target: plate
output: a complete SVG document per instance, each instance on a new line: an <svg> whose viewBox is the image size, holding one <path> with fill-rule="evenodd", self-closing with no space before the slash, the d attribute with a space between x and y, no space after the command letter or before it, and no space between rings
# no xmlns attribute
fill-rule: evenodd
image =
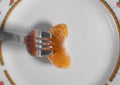
<svg viewBox="0 0 120 85"><path fill-rule="evenodd" d="M26 48L23 43L11 42L3 42L1 46L2 54L2 61L1 72L2 72L6 73L2 76L7 76L7 79L3 77L0 77L4 81L5 85L42 85L97 85L105 85L109 84L112 85L111 81L109 79L114 70L119 57L119 34L116 22L115 23L114 18L104 5L104 4L97 0L33 0L23 0L21 1L19 0L14 1L16 2L10 3L6 1L0 2L3 3L7 3L11 6L2 9L5 15L1 16L1 30L22 35L23 35L30 29L34 28L38 28L45 25L50 25L54 26L57 24L61 23L65 23L68 25L69 35L67 46L68 52L70 53L72 60L72 64L70 68L68 69L59 69L52 65L47 59L48 58L36 58L32 57L27 53ZM42 29L45 30L47 29Z"/></svg>

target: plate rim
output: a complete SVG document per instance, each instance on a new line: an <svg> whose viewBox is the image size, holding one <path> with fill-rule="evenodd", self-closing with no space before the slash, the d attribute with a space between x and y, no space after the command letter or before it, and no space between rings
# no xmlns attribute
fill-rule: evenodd
<svg viewBox="0 0 120 85"><path fill-rule="evenodd" d="M8 11L5 17L4 18L3 23L2 21L1 29L0 30L3 31L4 31L5 26L9 17L14 10L20 3L21 2L24 0L16 0L16 1L11 7ZM116 24L119 35L120 37L120 29L119 22L115 14L109 5L110 4L106 4L108 3L104 0L99 0L99 1L103 6L104 4L104 6L109 12L112 16ZM112 82L116 75L119 68L120 62L120 55L119 53L118 59L113 72L110 76L107 83L105 83L105 85L109 85L108 82ZM12 85L16 85L14 81L11 76L10 76L8 71L6 70L4 70L4 72L6 76ZM2 44L0 40L0 57L1 65L4 66L5 65L3 56L2 55Z"/></svg>

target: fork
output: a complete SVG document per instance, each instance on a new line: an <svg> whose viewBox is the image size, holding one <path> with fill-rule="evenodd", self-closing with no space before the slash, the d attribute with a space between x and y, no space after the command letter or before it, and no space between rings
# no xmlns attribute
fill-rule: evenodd
<svg viewBox="0 0 120 85"><path fill-rule="evenodd" d="M48 56L53 54L52 48L52 44L51 37L52 39L52 34L48 33L49 32L42 31L39 29L34 29L30 30L27 34L28 35L22 36L14 33L6 32L0 32L0 39L3 43L5 41L9 41L23 43L27 46L26 47L28 52L31 56L38 57L43 57Z"/></svg>

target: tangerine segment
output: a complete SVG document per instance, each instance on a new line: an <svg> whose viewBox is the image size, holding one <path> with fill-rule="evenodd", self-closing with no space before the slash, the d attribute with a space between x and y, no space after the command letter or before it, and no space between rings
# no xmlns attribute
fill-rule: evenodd
<svg viewBox="0 0 120 85"><path fill-rule="evenodd" d="M33 56L36 56L37 51L36 44L36 37L37 35L35 30L32 30L28 35L24 37L24 43L26 44L28 52Z"/></svg>
<svg viewBox="0 0 120 85"><path fill-rule="evenodd" d="M68 36L68 32L67 25L65 24L59 24L57 25L51 29L50 30L49 32L53 35L52 40L51 38L53 45L53 51L54 51L53 55L48 56L48 58L51 62L52 63L57 67L60 68L69 68L71 63L71 59L69 54L67 52L65 47L65 43Z"/></svg>

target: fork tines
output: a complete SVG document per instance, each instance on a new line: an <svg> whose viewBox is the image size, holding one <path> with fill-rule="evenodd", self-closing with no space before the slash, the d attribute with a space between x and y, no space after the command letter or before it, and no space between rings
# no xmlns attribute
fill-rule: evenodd
<svg viewBox="0 0 120 85"><path fill-rule="evenodd" d="M47 56L52 54L53 53L52 48L52 40L51 42L52 35L50 33L46 32L43 32L39 33L38 37L36 39L36 45L39 57L40 56Z"/></svg>
<svg viewBox="0 0 120 85"><path fill-rule="evenodd" d="M36 45L39 50L52 50L52 41L51 43L50 38L37 38Z"/></svg>

